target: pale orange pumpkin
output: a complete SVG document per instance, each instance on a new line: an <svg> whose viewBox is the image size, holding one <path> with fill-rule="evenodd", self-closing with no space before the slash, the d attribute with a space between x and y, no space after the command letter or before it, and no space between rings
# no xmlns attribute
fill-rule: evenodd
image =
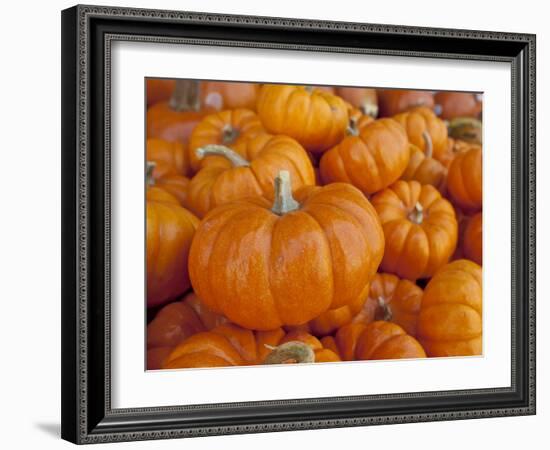
<svg viewBox="0 0 550 450"><path fill-rule="evenodd" d="M380 218L384 230L386 245L381 267L383 271L393 273L403 278L414 280L421 278L431 277L440 267L447 263L457 246L458 225L453 207L447 200L443 198L437 189L430 185L422 185L416 181L405 181L399 180L388 188L374 195L371 200Z"/></svg>
<svg viewBox="0 0 550 450"><path fill-rule="evenodd" d="M260 196L219 206L210 212L202 221L193 240L189 259L190 275L195 292L212 309L227 316L232 322L251 329L265 330L306 323L323 312L355 302L365 291L381 260L384 246L383 232L375 211L360 191L348 184L336 183L323 187L307 186L297 190L293 198L288 172L281 171L275 180L275 199L273 203Z"/></svg>

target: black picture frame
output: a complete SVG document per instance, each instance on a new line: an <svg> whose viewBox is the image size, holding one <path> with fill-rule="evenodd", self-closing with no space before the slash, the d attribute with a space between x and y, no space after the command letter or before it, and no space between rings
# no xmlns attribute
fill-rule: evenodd
<svg viewBox="0 0 550 450"><path fill-rule="evenodd" d="M62 12L62 438L79 444L90 443L353 426L535 414L535 35L526 34L243 16L78 5ZM110 180L109 102L110 96L110 44L115 40L138 40L162 43L193 42L202 44L391 55L509 62L512 70L512 212L512 360L511 387L502 388L308 399L290 399L284 401L144 408L119 410L111 408L110 393Z"/></svg>

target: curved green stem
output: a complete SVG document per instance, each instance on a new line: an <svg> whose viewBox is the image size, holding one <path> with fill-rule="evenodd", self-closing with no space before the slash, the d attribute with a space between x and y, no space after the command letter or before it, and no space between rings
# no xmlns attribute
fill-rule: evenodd
<svg viewBox="0 0 550 450"><path fill-rule="evenodd" d="M235 151L225 146L221 145L212 144L201 147L195 150L195 152L198 158L201 159L207 156L222 156L229 160L234 167L246 167L250 165L250 163Z"/></svg>
<svg viewBox="0 0 550 450"><path fill-rule="evenodd" d="M294 210L299 209L300 205L292 196L292 190L289 171L281 170L275 178L274 183L274 201L272 211L276 214L283 215Z"/></svg>

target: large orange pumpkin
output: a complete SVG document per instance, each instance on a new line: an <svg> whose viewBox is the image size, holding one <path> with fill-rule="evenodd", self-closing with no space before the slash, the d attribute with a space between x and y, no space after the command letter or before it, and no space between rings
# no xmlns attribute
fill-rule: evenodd
<svg viewBox="0 0 550 450"><path fill-rule="evenodd" d="M463 237L463 248L464 256L482 266L482 213L480 212L469 219L466 226Z"/></svg>
<svg viewBox="0 0 550 450"><path fill-rule="evenodd" d="M246 144L240 147L241 153L245 155L246 159L227 147L208 145L195 150L200 154L210 159L214 155L222 160L205 167L197 173L190 182L187 192L187 207L201 219L209 211L219 205L251 196L259 195L271 200L273 199L274 180L280 170L287 170L291 175L293 191L302 186L315 185L315 174L309 158L305 150L294 139L284 136L272 136L264 133L254 138L249 139Z"/></svg>
<svg viewBox="0 0 550 450"><path fill-rule="evenodd" d="M188 257L192 239L199 222L195 216L180 205L176 198L162 189L153 186L147 190L146 227L147 267L147 307L157 306L172 300L186 291L190 286L188 271Z"/></svg>
<svg viewBox="0 0 550 450"><path fill-rule="evenodd" d="M343 139L340 143L323 154L320 164L320 174L324 183L328 183L340 181L351 183L367 195L381 190L388 186L399 178L405 170L409 161L410 152L406 134L402 126L393 120L388 118L372 121L367 121L357 129L357 135L350 135Z"/></svg>
<svg viewBox="0 0 550 450"><path fill-rule="evenodd" d="M448 135L446 123L438 118L432 110L426 107L418 107L392 117L397 121L405 128L409 141L425 152L431 144L432 152L432 156L437 159L447 151L447 141ZM426 138L426 134L430 137L429 142Z"/></svg>
<svg viewBox="0 0 550 450"><path fill-rule="evenodd" d="M376 89L356 87L336 87L336 94L353 106L353 107L358 109L364 114L376 118L378 115L378 101Z"/></svg>
<svg viewBox="0 0 550 450"><path fill-rule="evenodd" d="M377 92L380 117L390 117L416 107L423 106L430 108L434 108L434 101L433 92L429 91L397 89L378 89Z"/></svg>
<svg viewBox="0 0 550 450"><path fill-rule="evenodd" d="M442 267L429 282L425 289L417 326L417 337L429 356L459 356L480 355L482 350L482 268L475 263L467 260L457 260Z"/></svg>
<svg viewBox="0 0 550 450"><path fill-rule="evenodd" d="M414 280L431 276L442 266L447 263L454 251L457 243L458 225L453 207L447 200L443 198L437 189L430 185L422 185L416 181L405 181L399 180L388 188L376 194L372 199L372 203L378 213L383 226L386 244L381 269L407 279Z"/></svg>
<svg viewBox="0 0 550 450"><path fill-rule="evenodd" d="M360 191L348 184L336 183L323 187L307 186L297 190L293 198L288 172L282 170L275 180L274 202L257 197L220 206L211 211L201 222L192 244L189 261L193 288L208 307L226 316L233 322L250 329L267 330L286 325L300 325L327 311L355 302L365 291L381 260L384 246L383 232L375 211Z"/></svg>
<svg viewBox="0 0 550 450"><path fill-rule="evenodd" d="M149 107L147 111L147 138L157 138L173 142L187 143L194 128L202 119L205 115L212 112L212 108L201 104L200 99L200 82L193 80L176 80L175 88L170 100L158 102Z"/></svg>
<svg viewBox="0 0 550 450"><path fill-rule="evenodd" d="M478 117L480 114L483 107L478 94L464 92L440 91L435 94L434 99L436 106L435 106L440 112L439 116L445 120L450 120L459 117Z"/></svg>
<svg viewBox="0 0 550 450"><path fill-rule="evenodd" d="M189 142L189 158L192 171L196 172L202 167L211 163L213 164L224 158L213 156L200 157L197 153L197 149L209 145L220 145L236 149L238 151L246 142L249 139L265 132L259 119L253 111L246 109L237 109L235 110L227 110L206 116L194 129Z"/></svg>
<svg viewBox="0 0 550 450"><path fill-rule="evenodd" d="M409 335L397 324L390 322L378 320L370 323L366 325L362 323L354 323L346 325L338 330L335 339L341 358L346 361L353 360L369 360L415 358L425 358L426 354L420 343L413 337Z"/></svg>
<svg viewBox="0 0 550 450"><path fill-rule="evenodd" d="M237 366L265 364L300 363L339 361L338 355L328 349L324 349L322 343L314 337L308 334L299 332L286 334L281 328L269 331L254 331L239 327L233 324L225 324L217 327L208 332L204 332L193 335L175 347L164 361L163 368L168 369L180 368L209 367Z"/></svg>
<svg viewBox="0 0 550 450"><path fill-rule="evenodd" d="M146 141L146 157L147 161L158 163L164 163L173 167L178 174L188 176L191 174L187 148L181 142L172 142L160 139L153 138Z"/></svg>
<svg viewBox="0 0 550 450"><path fill-rule="evenodd" d="M256 105L257 98L260 87L259 83L231 82L203 81L201 84L201 95L202 103L217 110L223 110L240 108L244 108L254 110Z"/></svg>
<svg viewBox="0 0 550 450"><path fill-rule="evenodd" d="M483 195L482 186L482 151L480 147L475 147L467 151L456 155L449 168L447 180L447 185L450 196L457 205L464 210L470 212L475 212L480 210L482 206Z"/></svg>
<svg viewBox="0 0 550 450"><path fill-rule="evenodd" d="M263 85L260 91L257 104L257 112L264 126L270 133L287 135L295 139L307 150L315 153L322 152L338 143L344 136L348 123L348 114L346 104L341 98L323 90L304 86L282 85Z"/></svg>

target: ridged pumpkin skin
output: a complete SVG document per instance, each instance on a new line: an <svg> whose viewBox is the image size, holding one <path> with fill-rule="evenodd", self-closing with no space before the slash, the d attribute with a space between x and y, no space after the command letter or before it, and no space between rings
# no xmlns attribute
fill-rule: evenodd
<svg viewBox="0 0 550 450"><path fill-rule="evenodd" d="M231 82L203 81L201 84L201 98L203 104L219 110L243 108L254 110L255 108L260 87L259 83Z"/></svg>
<svg viewBox="0 0 550 450"><path fill-rule="evenodd" d="M456 248L458 231L458 226L454 209L450 203L431 185L422 185L416 181L404 181L400 180L388 188L376 194L371 200L380 218L384 230L386 245L383 259L381 266L382 271L393 273L403 278L414 280L421 278L431 277L439 268L446 264Z"/></svg>
<svg viewBox="0 0 550 450"><path fill-rule="evenodd" d="M457 205L464 210L470 212L475 212L480 210L482 206L483 195L482 188L482 151L480 147L470 149L466 152L458 154L453 160L449 168L447 185L450 196Z"/></svg>
<svg viewBox="0 0 550 450"><path fill-rule="evenodd" d="M379 119L358 126L358 136L347 136L340 143L323 154L320 164L320 172L322 180L325 184L338 181L350 183L368 195L383 189L398 179L403 173L409 161L409 145L405 131L402 126L392 119Z"/></svg>
<svg viewBox="0 0 550 450"><path fill-rule="evenodd" d="M154 163L154 168L152 171L151 178L147 180L149 184L164 190L175 197L176 197L180 205L185 207L187 202L187 191L189 183L189 178L179 174L174 167L164 162Z"/></svg>
<svg viewBox="0 0 550 450"><path fill-rule="evenodd" d="M182 143L176 142L172 142L160 139L153 138L151 139L147 139L146 146L146 157L147 161L158 163L164 163L173 167L178 174L188 176L191 174L188 157L188 152L186 147Z"/></svg>
<svg viewBox="0 0 550 450"><path fill-rule="evenodd" d="M400 326L394 323L383 321L376 321L367 325L360 323L355 323L346 325L338 330L335 339L342 359L346 361L353 360L372 360L414 358L425 358L426 354L419 342L414 338L406 333Z"/></svg>
<svg viewBox="0 0 550 450"><path fill-rule="evenodd" d="M463 248L464 256L482 266L482 213L480 212L469 219L466 226L463 237Z"/></svg>
<svg viewBox="0 0 550 450"><path fill-rule="evenodd" d="M378 101L376 89L356 87L336 87L336 94L346 101L353 107L358 109L364 114L375 118L378 114Z"/></svg>
<svg viewBox="0 0 550 450"><path fill-rule="evenodd" d="M478 99L476 94L463 92L452 92L437 92L434 97L435 104L440 111L440 117L445 120L450 120L459 117L477 117L480 115L482 108L482 102Z"/></svg>
<svg viewBox="0 0 550 450"><path fill-rule="evenodd" d="M272 203L260 196L220 206L211 211L201 222L192 244L189 261L192 284L197 295L214 311L224 314L233 322L250 329L265 330L303 324L328 310L354 303L365 291L381 260L384 247L383 233L376 213L367 199L350 184L337 183L322 187L303 187L294 194L300 207L280 215L272 211Z"/></svg>
<svg viewBox="0 0 550 450"><path fill-rule="evenodd" d="M253 111L246 109L236 109L223 111L206 116L194 129L189 142L189 159L192 172L196 172L202 167L219 162L221 157L211 156L201 158L197 155L196 150L201 147L208 145L223 145L239 151L239 146L244 144L248 138L249 139L265 132L265 131L258 117Z"/></svg>
<svg viewBox="0 0 550 450"><path fill-rule="evenodd" d="M314 352L316 362L339 361L339 357L329 349L324 349L320 341L311 335L299 332L286 334L281 328L270 331L254 331L242 328L232 324L224 324L209 331L196 334L182 342L174 349L164 361L163 369L211 367L240 366L262 364L272 351L270 347L275 347L288 342L295 341L302 342L310 346Z"/></svg>
<svg viewBox="0 0 550 450"><path fill-rule="evenodd" d="M458 139L454 139L449 137L447 140L447 150L437 158L448 170L452 162L457 155L468 151L471 149L481 149L481 145L474 144Z"/></svg>
<svg viewBox="0 0 550 450"><path fill-rule="evenodd" d="M400 179L407 181L414 180L422 184L431 184L439 190L441 191L446 185L446 180L447 170L443 164L430 156L428 156L414 144L410 144L410 158L407 166Z"/></svg>
<svg viewBox="0 0 550 450"><path fill-rule="evenodd" d="M482 271L480 266L468 260L458 260L450 263L439 270L430 281L425 289L417 327L417 336L429 356L463 356L480 355L482 351Z"/></svg>
<svg viewBox="0 0 550 450"><path fill-rule="evenodd" d="M379 113L380 117L390 117L416 107L420 106L424 106L428 108L433 108L434 102L433 93L429 91L410 90L398 89L378 89L377 92L379 108Z"/></svg>
<svg viewBox="0 0 550 450"><path fill-rule="evenodd" d="M392 117L397 121L405 128L409 141L426 153L427 143L423 133L427 133L430 137L433 150L432 156L437 159L447 151L447 141L448 135L446 123L438 118L432 110L426 107L418 107Z"/></svg>
<svg viewBox="0 0 550 450"><path fill-rule="evenodd" d="M146 234L147 260L147 307L157 306L172 300L187 290L190 286L188 271L188 257L192 239L198 224L198 219L191 213L181 206L176 198L162 189L153 187L147 190Z"/></svg>
<svg viewBox="0 0 550 450"><path fill-rule="evenodd" d="M315 174L309 158L305 150L294 139L284 136L272 136L265 133L250 139L240 147L240 153L248 160L249 166L235 166L226 158L219 156L214 157L221 159L199 171L191 181L187 191L187 207L200 218L204 217L214 207L251 196L262 196L268 199L273 200L273 192L274 180L280 170L287 170L291 175L292 187L293 191L303 186L315 185Z"/></svg>
<svg viewBox="0 0 550 450"><path fill-rule="evenodd" d="M257 104L257 112L266 130L273 134L284 134L297 140L305 149L314 153L322 152L333 146L343 138L348 124L348 114L345 102L339 97L320 89L289 85L263 85L260 91Z"/></svg>

